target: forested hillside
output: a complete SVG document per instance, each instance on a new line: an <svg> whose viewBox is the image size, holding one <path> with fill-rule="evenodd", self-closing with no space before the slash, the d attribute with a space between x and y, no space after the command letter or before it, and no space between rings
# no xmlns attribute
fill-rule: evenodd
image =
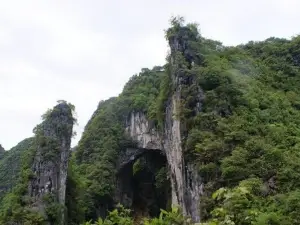
<svg viewBox="0 0 300 225"><path fill-rule="evenodd" d="M14 147L8 151L4 153L2 158L0 158L0 200L6 192L12 189L16 183L18 179L21 167L21 156L24 152L25 151L30 148L30 147L33 143L33 138L27 138L19 143Z"/></svg>
<svg viewBox="0 0 300 225"><path fill-rule="evenodd" d="M1 159L5 152L5 150L0 143L0 159Z"/></svg>
<svg viewBox="0 0 300 225"><path fill-rule="evenodd" d="M300 224L300 88L300 36L294 37L289 40L272 37L266 40L232 47L223 46L220 42L207 39L200 34L196 24L185 24L182 18L173 18L171 26L166 32L166 39L170 45L170 51L164 66L155 66L151 69L143 68L139 74L132 76L119 96L100 102L97 109L86 126L81 139L70 157L66 189L66 221L59 221L71 225L96 223L97 218L108 218L103 222L99 220L98 224L144 224L148 225L189 224L196 222L211 224L261 225L274 224ZM1 178L2 169L11 166L4 158L0 161L0 184L3 185ZM181 207L183 215L192 219L184 219L172 204ZM148 219L159 216L159 208L172 212L163 212L161 219ZM131 210L131 212L124 210L118 203ZM0 218L7 214L3 209Z"/></svg>
<svg viewBox="0 0 300 225"><path fill-rule="evenodd" d="M4 162L3 169L5 170L0 172L4 176L1 181L11 190L1 199L0 210L0 224L20 224L24 225L45 224L63 224L65 220L65 198L68 158L69 159L71 138L73 134L73 124L75 121L73 114L74 106L64 101L59 101L57 105L53 108L48 110L42 117L43 121L34 128L34 137L23 141L7 153L10 157ZM13 173L20 171L16 175Z"/></svg>
<svg viewBox="0 0 300 225"><path fill-rule="evenodd" d="M178 110L179 117L186 122L186 138L182 143L186 160L191 160L195 163L204 183L204 192L201 197L200 206L202 220L234 222L236 224L270 224L298 224L299 200L299 131L300 116L299 109L300 100L299 96L300 58L300 37L295 37L290 40L272 38L259 42L253 42L235 47L227 47L218 42L206 39L197 33L195 24L184 26L179 20L173 22L173 26L166 33L168 41L174 35L180 35L184 29L189 29L188 54L199 60L193 62L193 66L189 67L187 58L178 55L182 68L182 74L196 79L197 83L183 88L181 93L184 97ZM154 121L158 129L162 129L166 105L172 89L171 75L171 63L168 58L165 67L156 67L152 69L144 69L139 75L133 76L125 86L120 96L100 104L98 109L87 126L76 153L80 172L86 179L89 195L97 194L96 201L89 201L93 210L97 208L95 204L104 202L113 195L114 183L114 160L119 151L125 147L123 133L119 130L130 111L139 111L145 113L149 120ZM190 107L199 93L201 97L201 111L195 115ZM200 93L197 90L196 86L200 86ZM97 180L93 173L97 174Z"/></svg>

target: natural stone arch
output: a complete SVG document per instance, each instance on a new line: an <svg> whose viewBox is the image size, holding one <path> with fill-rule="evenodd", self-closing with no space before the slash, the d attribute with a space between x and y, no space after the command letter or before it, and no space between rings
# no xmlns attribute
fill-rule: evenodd
<svg viewBox="0 0 300 225"><path fill-rule="evenodd" d="M165 154L167 159L167 168L171 184L172 196L172 205L179 206L182 210L184 214L190 216L194 222L200 222L200 210L199 206L200 202L200 197L203 193L203 187L202 180L195 165L189 162L185 162L183 151L181 144L181 122L173 116L176 114L176 108L181 94L177 91L172 97L169 104L166 109L166 116L163 131L158 131L154 125L153 121L149 120L143 112L132 112L129 116L126 125L126 132L136 144L138 150L130 156L133 159L141 154L143 149L149 151L159 150Z"/></svg>
<svg viewBox="0 0 300 225"><path fill-rule="evenodd" d="M167 207L168 198L171 199L167 192L159 193L155 188L155 172L162 168L167 166L167 160L165 154L161 150L139 149L135 149L131 148L126 150L121 157L120 156L121 161L118 168L117 177L116 181L117 185L115 197L115 202L121 203L125 207L133 209L135 212L144 210L146 214L145 215L149 212L149 216L157 216L161 208L166 209ZM139 177L134 173L133 168L134 163L141 159L145 160L147 165L146 170L144 167L144 171L140 172ZM156 206L154 210L153 206ZM170 184L169 187L170 190Z"/></svg>

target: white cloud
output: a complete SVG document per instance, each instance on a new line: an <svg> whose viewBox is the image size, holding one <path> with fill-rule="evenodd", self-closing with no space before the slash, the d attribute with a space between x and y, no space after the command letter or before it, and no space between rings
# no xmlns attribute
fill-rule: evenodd
<svg viewBox="0 0 300 225"><path fill-rule="evenodd" d="M7 150L23 139L31 135L33 127L40 122L40 115L49 108L53 107L58 99L65 99L75 104L78 113L79 125L76 129L80 133L95 109L99 101L118 94L129 77L138 72L144 67L150 67L164 63L167 46L164 36L164 31L168 26L170 15L184 15L187 21L198 22L203 36L219 40L228 45L236 44L250 40L261 40L270 36L289 37L298 34L298 27L300 2L296 0L267 0L263 1L213 0L209 1L199 0L168 0L164 1L154 0L147 0L143 1L133 0L122 1L116 0L109 1L99 0L55 0L51 1L29 0L11 0L0 3L0 142ZM80 134L74 143L79 139Z"/></svg>

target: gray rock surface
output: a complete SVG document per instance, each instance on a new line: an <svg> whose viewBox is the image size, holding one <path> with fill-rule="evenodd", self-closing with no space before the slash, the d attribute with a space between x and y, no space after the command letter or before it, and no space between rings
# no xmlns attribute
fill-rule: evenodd
<svg viewBox="0 0 300 225"><path fill-rule="evenodd" d="M5 152L5 150L0 143L0 154Z"/></svg>
<svg viewBox="0 0 300 225"><path fill-rule="evenodd" d="M41 125L37 135L37 141L36 152L33 163L32 169L34 176L30 181L28 188L30 196L34 199L33 207L43 213L46 206L43 200L43 196L47 194L52 194L60 205L64 206L65 202L66 184L68 161L70 150L71 139L73 130L73 121L72 112L67 103L61 103L56 106ZM62 213L61 221L64 221L64 213Z"/></svg>
<svg viewBox="0 0 300 225"><path fill-rule="evenodd" d="M180 206L185 214L191 216L195 222L200 222L200 209L199 211L200 196L202 189L201 179L198 175L193 165L184 162L183 151L181 145L180 121L175 119L172 116L176 107L176 95L172 99L173 103L167 108L167 116L165 126L165 132L160 134L149 126L149 121L147 121L146 116L141 113L132 113L130 117L131 123L126 129L128 133L140 148L138 149L127 149L124 154L120 157L119 170L124 166L132 162L146 151L157 150L161 150L166 154L168 165L171 182L172 194L172 204ZM128 197L129 200L132 197Z"/></svg>
<svg viewBox="0 0 300 225"><path fill-rule="evenodd" d="M5 152L5 150L2 146L0 143L0 161Z"/></svg>
<svg viewBox="0 0 300 225"><path fill-rule="evenodd" d="M138 146L136 147L143 149L163 149L163 146L161 142L161 136L154 126L146 117L143 113L138 112L135 112L131 113L130 118L127 122L126 132L129 134L132 139L136 141Z"/></svg>
<svg viewBox="0 0 300 225"><path fill-rule="evenodd" d="M182 134L184 133L185 125L177 116L179 105L182 99L181 92L183 86L195 84L193 77L185 74L184 70L176 60L175 56L178 52L183 55L190 68L195 60L199 60L188 48L188 37L186 34L187 30L182 29L177 35L171 37L169 40L171 51L171 77L174 90L169 98L166 110L166 114L164 127L164 131L160 133L154 128L143 113L137 112L132 112L128 121L126 131L137 144L138 148L150 150L158 149L164 152L167 158L169 173L171 181L172 195L172 204L180 206L184 214L191 216L193 222L200 222L200 197L203 191L203 185L196 169L192 162L185 161L185 158L183 154L182 143L183 138L187 138ZM194 114L201 112L203 96L203 91L198 86L196 96L196 102L193 108ZM140 153L136 152L135 157Z"/></svg>

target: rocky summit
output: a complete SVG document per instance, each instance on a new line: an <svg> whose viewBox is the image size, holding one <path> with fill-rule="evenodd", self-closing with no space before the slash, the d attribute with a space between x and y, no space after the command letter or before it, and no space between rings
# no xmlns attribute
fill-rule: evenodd
<svg viewBox="0 0 300 225"><path fill-rule="evenodd" d="M196 24L187 24L181 17L172 18L170 28L164 33L170 50L166 58L165 65L141 69L140 73L132 76L125 85L121 94L100 102L88 123L77 146L70 148L73 131L75 106L65 101L61 101L42 116L43 122L34 128L34 136L24 140L7 152L0 145L0 224L11 225L81 225L112 225L148 225L233 224L238 225L287 224L300 224L300 128L300 36L289 39L271 37L265 40L234 46L225 46L220 42L202 37Z"/></svg>

